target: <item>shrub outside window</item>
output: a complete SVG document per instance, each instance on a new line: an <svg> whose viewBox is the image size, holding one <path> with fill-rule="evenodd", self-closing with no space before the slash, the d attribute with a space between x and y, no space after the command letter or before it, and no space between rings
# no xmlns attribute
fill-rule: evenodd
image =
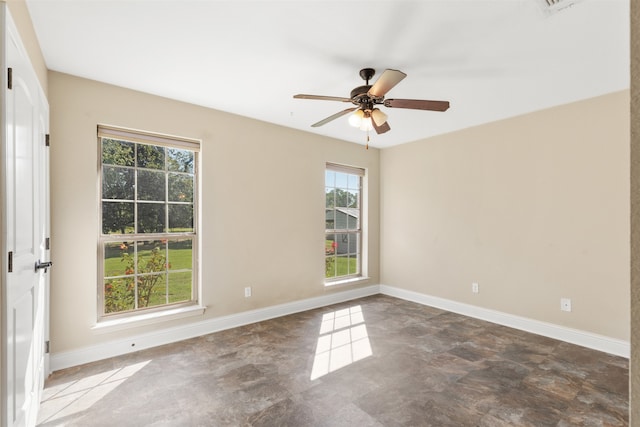
<svg viewBox="0 0 640 427"><path fill-rule="evenodd" d="M364 169L327 163L325 173L325 277L327 284L340 280L353 277L360 277L362 273L361 249L362 245L362 182L364 174Z"/></svg>
<svg viewBox="0 0 640 427"><path fill-rule="evenodd" d="M100 126L98 132L101 196L100 209L98 313L100 319L125 316L197 303L196 264L197 256L197 173L199 142Z"/></svg>

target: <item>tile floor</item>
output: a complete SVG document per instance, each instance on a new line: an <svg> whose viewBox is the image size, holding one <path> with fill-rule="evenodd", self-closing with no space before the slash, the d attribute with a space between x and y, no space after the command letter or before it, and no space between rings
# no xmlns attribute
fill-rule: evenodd
<svg viewBox="0 0 640 427"><path fill-rule="evenodd" d="M39 420L41 426L442 426L628 426L628 360L528 333L382 295L378 295L229 330L57 372L47 380Z"/></svg>

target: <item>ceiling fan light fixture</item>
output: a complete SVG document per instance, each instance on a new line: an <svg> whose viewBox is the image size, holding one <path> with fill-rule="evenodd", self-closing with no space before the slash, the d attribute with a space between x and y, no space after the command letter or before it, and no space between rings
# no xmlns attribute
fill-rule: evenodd
<svg viewBox="0 0 640 427"><path fill-rule="evenodd" d="M354 127L360 128L365 115L364 111L360 109L358 109L351 115L350 115L348 120L350 125Z"/></svg>
<svg viewBox="0 0 640 427"><path fill-rule="evenodd" d="M384 112L377 108L376 108L372 111L371 116L373 120L377 126L382 126L387 120L388 116Z"/></svg>
<svg viewBox="0 0 640 427"><path fill-rule="evenodd" d="M370 114L365 113L365 115L363 119L362 117L361 123L359 129L363 131L368 131L366 132L373 130L373 128L372 119Z"/></svg>
<svg viewBox="0 0 640 427"><path fill-rule="evenodd" d="M358 109L351 115L348 120L350 125L358 128L363 131L371 131L373 128L372 117L372 113L368 110ZM385 119L386 121L386 114Z"/></svg>

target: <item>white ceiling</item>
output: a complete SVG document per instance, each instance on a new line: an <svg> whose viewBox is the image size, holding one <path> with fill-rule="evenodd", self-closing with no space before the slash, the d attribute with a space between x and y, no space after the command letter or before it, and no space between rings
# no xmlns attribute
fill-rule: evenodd
<svg viewBox="0 0 640 427"><path fill-rule="evenodd" d="M424 0L420 1L236 0L26 0L48 69L54 70L357 143L365 144L365 133L348 125L346 116L315 129L309 125L352 105L338 102L292 99L298 93L348 97L352 88L365 84L358 75L360 68L371 67L378 71L373 81L387 68L399 69L409 75L387 94L387 98L407 98L451 101L451 107L446 113L384 108L392 130L382 135L371 134L371 146L382 148L628 88L629 84L629 0L582 0L558 13L546 14L540 5L547 0Z"/></svg>

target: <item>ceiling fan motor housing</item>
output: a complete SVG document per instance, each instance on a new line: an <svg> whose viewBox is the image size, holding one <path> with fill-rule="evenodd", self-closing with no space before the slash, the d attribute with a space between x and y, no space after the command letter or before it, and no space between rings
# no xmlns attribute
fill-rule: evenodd
<svg viewBox="0 0 640 427"><path fill-rule="evenodd" d="M370 85L363 85L365 86L360 86L355 88L351 91L350 96L351 99L354 104L360 104L360 103L369 99L368 92L371 87Z"/></svg>
<svg viewBox="0 0 640 427"><path fill-rule="evenodd" d="M366 85L356 87L352 90L350 94L351 102L356 105L360 106L361 110L370 111L373 109L373 105L377 102L368 93L372 86L369 85L369 81L375 74L375 69L371 68L364 68L360 70L359 74L362 79L366 81Z"/></svg>

